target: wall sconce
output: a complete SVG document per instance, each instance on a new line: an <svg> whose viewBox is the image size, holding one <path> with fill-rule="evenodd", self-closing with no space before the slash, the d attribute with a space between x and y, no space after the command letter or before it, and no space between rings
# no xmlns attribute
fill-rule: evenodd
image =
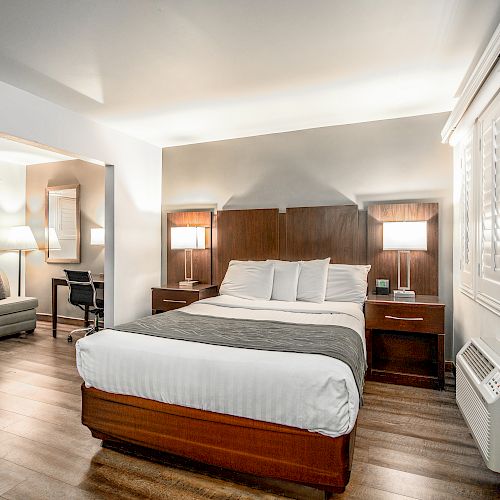
<svg viewBox="0 0 500 500"><path fill-rule="evenodd" d="M95 246L104 246L105 242L105 232L104 228L91 228L91 238L90 245Z"/></svg>

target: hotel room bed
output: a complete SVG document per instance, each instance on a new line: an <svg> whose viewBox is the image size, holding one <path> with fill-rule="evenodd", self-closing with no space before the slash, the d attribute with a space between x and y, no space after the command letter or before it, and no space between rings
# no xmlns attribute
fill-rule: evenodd
<svg viewBox="0 0 500 500"><path fill-rule="evenodd" d="M133 443L167 451L236 470L286 479L312 485L328 491L341 491L348 482L360 395L352 369L341 360L318 354L251 349L165 338L122 331L118 327L80 340L77 344L77 367L84 381L82 422L99 438ZM249 300L228 296L219 296L198 302L179 310L201 322L206 318L218 318L250 320L254 323L269 321L294 325L339 326L354 331L360 337L364 350L364 318L361 304L333 302L316 303Z"/></svg>
<svg viewBox="0 0 500 500"><path fill-rule="evenodd" d="M171 404L292 426L334 437L350 432L354 426L359 406L359 395L351 369L343 361L322 355L254 350L175 340L112 330L104 331L77 342L77 367L87 387L93 387L107 392L134 396ZM219 296L198 302L182 309L186 313L219 317L278 321L309 324L340 325L354 329L364 340L364 317L360 305L351 303L309 303L270 301L253 301L227 296Z"/></svg>

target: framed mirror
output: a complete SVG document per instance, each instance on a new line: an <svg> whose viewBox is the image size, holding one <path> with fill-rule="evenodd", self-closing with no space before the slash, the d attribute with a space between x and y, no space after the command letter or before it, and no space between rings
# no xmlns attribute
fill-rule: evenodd
<svg viewBox="0 0 500 500"><path fill-rule="evenodd" d="M45 220L46 258L46 263L80 263L80 185L74 184L72 185L67 185L47 187L46 192Z"/></svg>

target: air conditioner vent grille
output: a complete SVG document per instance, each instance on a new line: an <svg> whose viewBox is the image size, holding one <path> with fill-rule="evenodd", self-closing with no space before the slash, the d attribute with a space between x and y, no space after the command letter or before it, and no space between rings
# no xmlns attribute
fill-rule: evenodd
<svg viewBox="0 0 500 500"><path fill-rule="evenodd" d="M494 366L472 342L465 350L462 355L467 364L473 372L482 383L485 379L494 368Z"/></svg>
<svg viewBox="0 0 500 500"><path fill-rule="evenodd" d="M490 456L491 432L491 417L489 412L484 403L478 395L464 373L461 366L457 363L456 372L456 400L486 460L489 460Z"/></svg>

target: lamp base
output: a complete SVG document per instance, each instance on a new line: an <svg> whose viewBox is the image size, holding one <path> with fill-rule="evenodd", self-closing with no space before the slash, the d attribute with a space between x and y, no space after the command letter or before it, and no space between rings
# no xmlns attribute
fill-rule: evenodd
<svg viewBox="0 0 500 500"><path fill-rule="evenodd" d="M191 288L195 285L199 283L199 281L195 280L185 280L179 282L179 287L182 288Z"/></svg>
<svg viewBox="0 0 500 500"><path fill-rule="evenodd" d="M394 299L397 300L414 300L415 298L415 292L412 290L401 290L397 289L399 290L394 290Z"/></svg>

